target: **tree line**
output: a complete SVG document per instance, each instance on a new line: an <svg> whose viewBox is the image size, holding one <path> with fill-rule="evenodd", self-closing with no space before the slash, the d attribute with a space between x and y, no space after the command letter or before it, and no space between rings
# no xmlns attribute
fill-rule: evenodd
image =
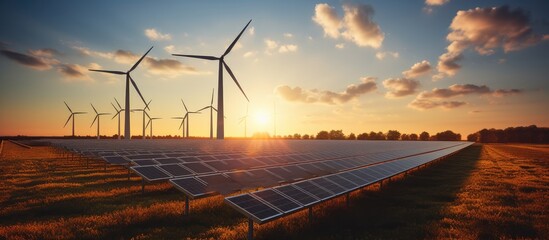
<svg viewBox="0 0 549 240"><path fill-rule="evenodd" d="M401 133L397 130L390 130L386 133L382 132L376 132L372 131L368 133L366 132L358 134L351 133L348 135L344 134L342 130L329 130L331 131L321 130L316 135L312 134L306 134L302 135L297 133L283 136L276 136L273 138L288 139L302 139L306 140L310 139L325 140L394 140L417 141L461 141L461 134L449 130L431 135L428 132L424 131L419 134L413 133L409 134ZM253 134L253 138L270 138L269 134L265 132L261 132Z"/></svg>
<svg viewBox="0 0 549 240"><path fill-rule="evenodd" d="M483 129L475 133L471 134L467 136L467 140L476 142L485 143L549 143L549 128L545 127L537 127L535 124L530 126L510 127L503 129Z"/></svg>

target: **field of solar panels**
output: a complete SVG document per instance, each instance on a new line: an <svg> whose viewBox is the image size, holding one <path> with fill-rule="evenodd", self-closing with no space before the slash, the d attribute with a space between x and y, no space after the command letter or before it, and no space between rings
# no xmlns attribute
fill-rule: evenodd
<svg viewBox="0 0 549 240"><path fill-rule="evenodd" d="M0 239L247 239L371 239L447 238L468 239L517 238L548 239L549 147L541 145L473 145L467 142L371 141L239 140L216 141L202 140L142 140L128 141L106 140L48 140L49 147L38 143L30 148L4 141L0 159Z"/></svg>

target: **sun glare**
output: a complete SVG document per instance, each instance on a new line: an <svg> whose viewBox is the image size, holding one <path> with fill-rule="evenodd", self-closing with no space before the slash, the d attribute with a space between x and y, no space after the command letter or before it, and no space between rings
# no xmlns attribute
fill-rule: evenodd
<svg viewBox="0 0 549 240"><path fill-rule="evenodd" d="M257 112L255 115L255 122L259 125L266 125L269 121L270 117L268 113L264 112Z"/></svg>

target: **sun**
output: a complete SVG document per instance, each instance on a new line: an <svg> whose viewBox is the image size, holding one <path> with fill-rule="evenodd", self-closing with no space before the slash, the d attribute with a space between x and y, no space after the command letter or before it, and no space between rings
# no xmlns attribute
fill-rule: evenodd
<svg viewBox="0 0 549 240"><path fill-rule="evenodd" d="M264 126L265 125L269 122L270 117L268 113L260 111L260 112L255 113L255 120L256 124Z"/></svg>

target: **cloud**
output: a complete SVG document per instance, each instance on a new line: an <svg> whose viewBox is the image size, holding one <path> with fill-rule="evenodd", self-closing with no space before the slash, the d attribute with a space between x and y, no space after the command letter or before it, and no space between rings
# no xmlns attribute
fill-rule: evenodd
<svg viewBox="0 0 549 240"><path fill-rule="evenodd" d="M113 60L114 58L115 62L125 64L133 64L138 61L138 59L141 57L137 55L130 51L124 50L117 50L113 55Z"/></svg>
<svg viewBox="0 0 549 240"><path fill-rule="evenodd" d="M279 86L275 89L275 93L282 97L284 99L291 102L312 103L324 103L329 104L342 103L346 103L352 99L373 91L377 89L376 78L372 77L365 77L361 79L361 83L357 84L352 84L346 87L345 91L341 92L325 91L319 91L315 89L311 90L305 90L299 87L292 87L285 85Z"/></svg>
<svg viewBox="0 0 549 240"><path fill-rule="evenodd" d="M57 50L50 48L42 48L44 49L30 50L29 49L29 53L34 56L39 57L53 58L55 56L61 55L60 54Z"/></svg>
<svg viewBox="0 0 549 240"><path fill-rule="evenodd" d="M243 54L244 59L245 58L248 58L256 56L257 52L255 51L249 51Z"/></svg>
<svg viewBox="0 0 549 240"><path fill-rule="evenodd" d="M425 0L425 4L429 6L440 6L445 4L449 2L449 0Z"/></svg>
<svg viewBox="0 0 549 240"><path fill-rule="evenodd" d="M425 110L440 107L447 109L451 109L460 107L461 106L465 105L468 103L461 101L434 101L427 99L415 99L407 106L420 110Z"/></svg>
<svg viewBox="0 0 549 240"><path fill-rule="evenodd" d="M9 50L0 50L0 53L7 58L18 63L31 68L42 71L45 70L51 69L52 67L48 60L30 55Z"/></svg>
<svg viewBox="0 0 549 240"><path fill-rule="evenodd" d="M429 62L425 60L422 61L417 63L416 63L408 70L402 72L403 76L404 76L407 78L415 78L426 74L430 72L432 68Z"/></svg>
<svg viewBox="0 0 549 240"><path fill-rule="evenodd" d="M466 102L446 101L441 101L441 99L446 99L455 97L459 96L472 95L486 95L496 97L501 97L510 95L514 95L522 93L522 90L518 89L503 89L491 90L488 86L484 85L480 86L472 84L455 84L445 88L440 89L436 88L430 91L424 91L419 94L418 95L415 100L410 103L409 106L418 109L429 109L440 106L447 108L453 108L461 106Z"/></svg>
<svg viewBox="0 0 549 240"><path fill-rule="evenodd" d="M399 58L399 53L397 52L377 52L376 54L376 58L380 60L382 60L386 58L388 56L390 56L394 58Z"/></svg>
<svg viewBox="0 0 549 240"><path fill-rule="evenodd" d="M344 49L345 48L345 44L343 43L338 43L340 44L336 44L335 47L338 49Z"/></svg>
<svg viewBox="0 0 549 240"><path fill-rule="evenodd" d="M175 77L183 73L188 74L196 74L200 73L194 68L186 65L176 60L170 59L158 59L147 57L145 63L148 69L151 74L167 76L168 77Z"/></svg>
<svg viewBox="0 0 549 240"><path fill-rule="evenodd" d="M175 49L175 46L173 45L167 45L169 46L165 46L164 49L167 53L173 53Z"/></svg>
<svg viewBox="0 0 549 240"><path fill-rule="evenodd" d="M112 59L113 58L113 54L109 52L103 52L90 50L89 48L78 46L73 46L72 48L79 52L81 54L87 56L92 56L104 58L108 59Z"/></svg>
<svg viewBox="0 0 549 240"><path fill-rule="evenodd" d="M278 43L275 41L271 39L265 39L265 42L267 49L271 49L269 50L276 49L278 47Z"/></svg>
<svg viewBox="0 0 549 240"><path fill-rule="evenodd" d="M254 28L253 26L248 29L248 34L251 36L255 35L255 26Z"/></svg>
<svg viewBox="0 0 549 240"><path fill-rule="evenodd" d="M325 36L337 39L341 37L356 44L361 47L367 47L380 48L384 39L384 34L378 24L373 21L374 8L366 4L344 4L343 6L344 17L340 19L335 10L335 8L325 3L315 5L315 14L312 19L323 28Z"/></svg>
<svg viewBox="0 0 549 240"><path fill-rule="evenodd" d="M279 49L278 48L278 52L283 53L292 52L296 52L298 50L298 46L293 44L288 44L286 45L281 45Z"/></svg>
<svg viewBox="0 0 549 240"><path fill-rule="evenodd" d="M420 85L419 81L413 79L405 78L390 78L383 81L383 84L385 88L389 89L385 96L389 98L395 98L402 97L410 95L415 94L417 89Z"/></svg>
<svg viewBox="0 0 549 240"><path fill-rule="evenodd" d="M76 64L66 64L65 63L58 65L57 70L57 71L63 75L65 79L70 80L77 80L88 81L93 82L94 81L91 77L87 75L88 69L87 67ZM94 67L96 65L91 63L90 67Z"/></svg>
<svg viewBox="0 0 549 240"><path fill-rule="evenodd" d="M150 40L155 41L167 40L171 40L171 35L169 34L163 34L155 29L153 28L149 28L151 29L145 29L144 32L145 36L147 36Z"/></svg>
<svg viewBox="0 0 549 240"><path fill-rule="evenodd" d="M437 66L438 74L434 76L435 80L450 76L455 76L461 67L458 63L463 57L462 53L469 48L473 48L479 55L489 55L494 53L496 49L501 48L505 53L522 49L536 44L541 41L543 37L534 33L530 25L530 20L528 14L519 8L512 10L507 6L502 7L482 8L477 8L464 11L458 11L450 26L451 32L447 35L447 39L450 43L447 48L447 52L440 56Z"/></svg>
<svg viewBox="0 0 549 240"><path fill-rule="evenodd" d="M289 33L284 33L283 36L287 38L292 38L293 36L293 34Z"/></svg>

